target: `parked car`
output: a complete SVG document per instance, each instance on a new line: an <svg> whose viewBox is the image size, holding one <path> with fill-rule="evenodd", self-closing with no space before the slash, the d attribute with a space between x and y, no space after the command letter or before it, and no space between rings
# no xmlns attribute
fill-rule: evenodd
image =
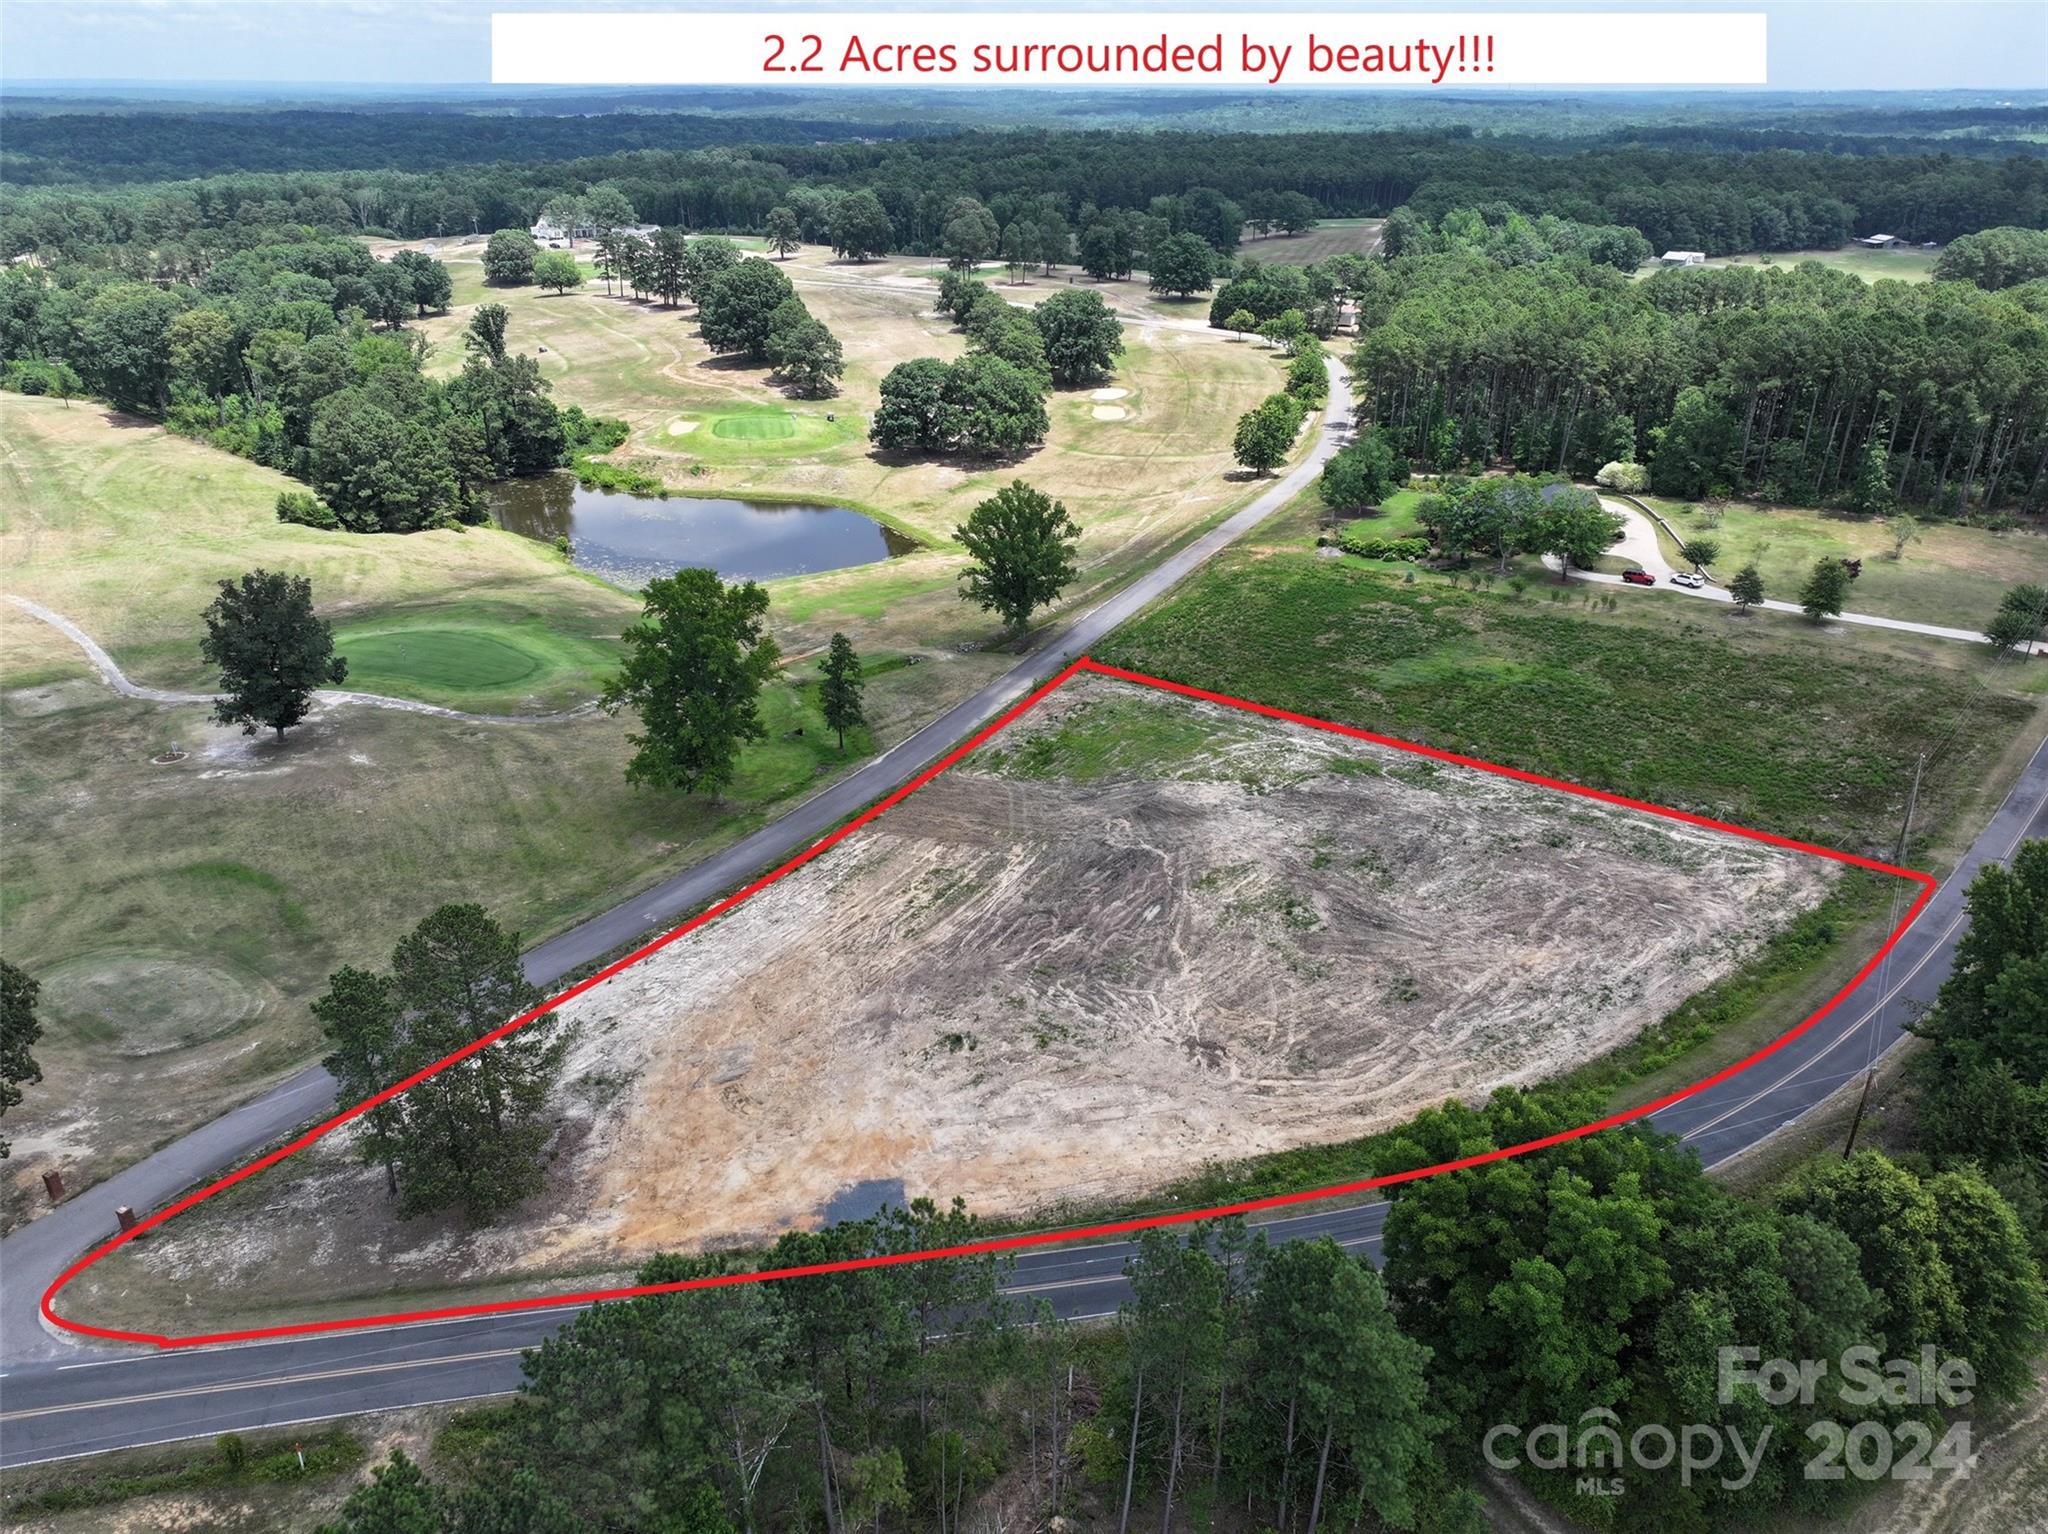
<svg viewBox="0 0 2048 1534"><path fill-rule="evenodd" d="M1696 572L1679 571L1672 573L1669 577L1669 581L1674 584L1691 589L1702 589L1706 583L1704 577Z"/></svg>
<svg viewBox="0 0 2048 1534"><path fill-rule="evenodd" d="M1621 580L1626 583L1653 587L1656 583L1655 577L1646 571L1639 569L1628 569L1622 573Z"/></svg>

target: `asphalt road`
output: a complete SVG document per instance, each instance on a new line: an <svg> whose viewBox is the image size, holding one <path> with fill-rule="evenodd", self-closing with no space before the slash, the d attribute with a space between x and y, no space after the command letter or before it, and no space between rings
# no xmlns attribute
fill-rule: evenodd
<svg viewBox="0 0 2048 1534"><path fill-rule="evenodd" d="M78 1351L65 1362L47 1358L9 1365L0 1376L0 1465L11 1466L229 1431L283 1426L373 1410L444 1403L501 1394L520 1383L519 1354L548 1335L580 1306L169 1353ZM1899 1039L1901 1027L1921 1012L1946 976L1962 923L1962 893L1984 864L2007 861L2022 840L2048 836L2048 744L2027 765L2008 798L1884 965L1803 1036L1751 1069L1660 1113L1653 1122L1691 1144L1711 1168L1755 1146L1849 1082ZM1111 1315L1129 1295L1122 1272L1131 1244L1108 1242L1025 1252L1015 1258L1008 1291L1027 1304L1043 1301L1061 1316L1078 1319ZM1328 1236L1377 1262L1386 1203L1354 1204L1282 1217L1259 1225L1273 1241Z"/></svg>
<svg viewBox="0 0 2048 1534"><path fill-rule="evenodd" d="M529 978L545 986L635 942L674 926L761 872L783 861L922 771L978 728L1039 685L1295 497L1352 435L1352 397L1344 373L1330 362L1331 391L1316 440L1303 461L1252 502L1041 642L1009 671L896 745L729 848L528 952L525 963ZM37 1310L41 1292L72 1259L116 1230L114 1210L125 1205L142 1215L230 1168L332 1109L335 1083L316 1065L73 1198L0 1241L0 1372L30 1360L74 1357L75 1341L47 1332Z"/></svg>
<svg viewBox="0 0 2048 1534"><path fill-rule="evenodd" d="M145 1444L495 1395L517 1388L520 1353L552 1332L577 1306L169 1353L70 1348L38 1331L20 1348L24 1296L30 1313L48 1273L104 1230L106 1208L127 1196L116 1179L80 1200L89 1217L24 1261L19 1243L69 1210L60 1210L1 1243L0 1466L14 1466ZM1756 1145L1859 1075L1927 1004L1947 974L1962 923L1962 892L1984 863L2007 861L2021 840L2048 835L2048 745L2030 761L2006 801L1885 963L1815 1027L1763 1063L1657 1115L1657 1126L1687 1140L1712 1167ZM667 925L901 783L1284 501L1317 462L1313 459L1270 494L1089 615L1038 656L770 829L787 837L743 844L533 954L536 975L559 976L653 927ZM1114 1242L1032 1250L1015 1257L1009 1292L1074 1319L1112 1314L1129 1294L1122 1272L1130 1244ZM157 1193L133 1201L142 1210L305 1119L324 1087L310 1072L263 1102L179 1143L187 1170L163 1169ZM1386 1204L1356 1204L1287 1216L1261 1226L1275 1240L1328 1235L1377 1262Z"/></svg>

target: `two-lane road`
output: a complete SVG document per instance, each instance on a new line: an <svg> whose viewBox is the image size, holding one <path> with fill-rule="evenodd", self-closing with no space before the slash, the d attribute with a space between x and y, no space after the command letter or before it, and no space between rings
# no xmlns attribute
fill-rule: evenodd
<svg viewBox="0 0 2048 1534"><path fill-rule="evenodd" d="M0 1465L16 1465L154 1442L494 1395L517 1388L520 1352L551 1334L576 1307L561 1308L170 1353L95 1354L12 1365L0 1379ZM1963 892L1983 865L2008 861L2022 840L2048 836L2048 745L2033 757L2005 802L1884 965L1805 1034L1753 1068L1657 1114L1657 1127L1683 1137L1712 1167L1752 1148L1854 1079L1872 1059L1898 1042L1902 1026L1920 1013L1947 974L1962 923ZM1132 1249L1126 1242L1033 1249L1016 1256L1007 1289L1014 1297L1070 1318L1107 1316L1128 1297L1122 1269ZM1386 1203L1317 1208L1259 1224L1276 1241L1328 1235L1377 1262Z"/></svg>
<svg viewBox="0 0 2048 1534"><path fill-rule="evenodd" d="M746 838L527 953L525 970L535 983L546 985L683 920L809 845L863 809L906 783L981 726L1041 684L1298 495L1351 437L1352 396L1343 371L1331 362L1329 399L1305 458L1255 500L1072 621L1004 674L894 746ZM0 1372L29 1360L73 1357L74 1342L46 1333L37 1310L43 1288L85 1249L113 1234L117 1206L147 1212L244 1161L334 1107L334 1082L317 1065L73 1198L0 1241Z"/></svg>

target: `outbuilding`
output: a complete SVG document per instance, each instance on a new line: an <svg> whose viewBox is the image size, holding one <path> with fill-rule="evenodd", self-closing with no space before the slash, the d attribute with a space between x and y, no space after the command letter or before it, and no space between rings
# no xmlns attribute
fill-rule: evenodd
<svg viewBox="0 0 2048 1534"><path fill-rule="evenodd" d="M1704 265L1707 259L1706 253L1698 251L1671 250L1664 253L1660 259L1664 266L1681 267Z"/></svg>
<svg viewBox="0 0 2048 1534"><path fill-rule="evenodd" d="M1856 243L1865 248L1881 250L1891 250L1903 248L1906 242L1898 237L1885 233L1881 233L1857 239Z"/></svg>

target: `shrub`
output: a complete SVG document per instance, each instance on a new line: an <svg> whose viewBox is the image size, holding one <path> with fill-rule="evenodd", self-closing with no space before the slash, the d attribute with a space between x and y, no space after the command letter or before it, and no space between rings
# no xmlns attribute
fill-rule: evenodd
<svg viewBox="0 0 2048 1534"><path fill-rule="evenodd" d="M1416 562L1428 557L1429 541L1422 537L1400 537L1388 538L1347 531L1339 537L1339 546L1347 553L1368 559Z"/></svg>
<svg viewBox="0 0 2048 1534"><path fill-rule="evenodd" d="M1605 465L1596 473L1595 482L1602 487L1629 493L1640 493L1648 486L1648 472L1642 465L1632 462L1615 461Z"/></svg>
<svg viewBox="0 0 2048 1534"><path fill-rule="evenodd" d="M326 530L337 530L340 524L332 510L314 494L302 491L287 491L279 494L276 503L276 517L282 522Z"/></svg>
<svg viewBox="0 0 2048 1534"><path fill-rule="evenodd" d="M18 359L7 363L0 373L0 387L29 396L56 396L70 398L83 392L83 382L75 371L65 363L31 359Z"/></svg>

